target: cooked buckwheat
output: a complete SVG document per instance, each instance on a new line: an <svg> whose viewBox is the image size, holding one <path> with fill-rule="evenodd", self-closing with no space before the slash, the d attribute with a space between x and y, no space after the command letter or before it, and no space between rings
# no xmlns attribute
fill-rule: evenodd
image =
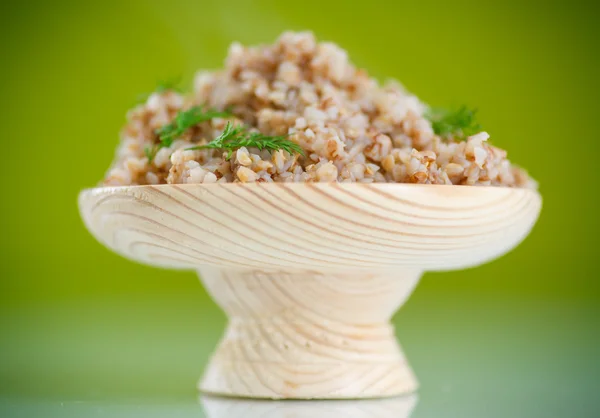
<svg viewBox="0 0 600 418"><path fill-rule="evenodd" d="M347 53L331 42L317 43L312 34L286 32L273 45L248 47L235 43L230 47L224 70L216 72L201 72L196 75L193 94L185 96L169 90L151 95L146 102L130 111L115 161L104 181L104 185L134 185L174 183L257 182L385 182L523 187L536 187L536 183L521 169L510 164L504 151L489 144L487 132L481 132L464 140L441 138L433 133L431 122L423 116L428 107L393 81L380 85L363 70L355 68L348 60ZM266 135L288 135L287 139L300 145L305 152L304 156L280 150L272 152L244 147L237 149L229 159L226 152L212 149L185 150L190 147L209 142L220 134L228 121L245 125ZM233 115L230 119L215 118L189 129L168 147L159 148L150 162L145 150L160 143L156 130L172 121L177 112L195 105L203 105L217 109L230 109Z"/></svg>

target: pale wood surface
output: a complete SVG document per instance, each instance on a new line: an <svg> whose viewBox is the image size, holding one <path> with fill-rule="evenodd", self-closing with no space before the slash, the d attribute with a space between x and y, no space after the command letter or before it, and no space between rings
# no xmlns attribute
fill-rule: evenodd
<svg viewBox="0 0 600 418"><path fill-rule="evenodd" d="M326 270L355 269L371 270L404 267L426 270L448 270L481 264L508 252L526 236L537 218L541 205L540 195L533 190L483 187L388 184L369 185L327 183L297 184L230 184L150 186L94 189L83 191L80 196L81 212L88 228L104 244L130 259L149 264L174 268L194 268L201 265L241 268L296 268Z"/></svg>
<svg viewBox="0 0 600 418"><path fill-rule="evenodd" d="M413 392L418 384L395 338L390 316L405 302L423 271L455 269L479 265L511 250L529 233L539 214L542 199L535 190L481 187L389 184L229 184L148 186L92 189L81 192L79 203L84 222L97 239L113 250L133 260L157 266L198 270L206 288L230 318L228 326L199 386L208 393L261 398L359 398L389 396Z"/></svg>
<svg viewBox="0 0 600 418"><path fill-rule="evenodd" d="M416 380L395 337L390 318L411 293L421 276L421 271L407 271L382 275L363 273L354 274L344 273L324 275L315 271L274 272L242 270L227 270L205 267L199 272L208 292L227 314L229 321L225 334L209 364L200 385L201 390L209 393L266 398L357 398L391 396L413 392L417 387Z"/></svg>

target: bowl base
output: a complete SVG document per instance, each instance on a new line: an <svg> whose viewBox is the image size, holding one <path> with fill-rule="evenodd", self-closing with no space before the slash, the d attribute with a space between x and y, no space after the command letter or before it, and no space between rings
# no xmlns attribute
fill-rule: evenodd
<svg viewBox="0 0 600 418"><path fill-rule="evenodd" d="M395 398L364 400L357 402L350 400L338 400L316 401L309 402L288 400L279 402L267 400L245 399L238 399L205 395L200 395L199 400L208 418L229 418L233 417L254 418L341 418L409 418L418 403L418 396L414 394Z"/></svg>
<svg viewBox="0 0 600 418"><path fill-rule="evenodd" d="M414 392L418 385L413 373L396 339L390 318L409 296L421 275L419 271L407 271L400 274L341 273L327 274L306 271L298 272L271 272L252 270L223 270L204 268L199 272L208 291L227 314L229 321L226 331L199 384L200 390L213 394L242 397L280 399L326 399L371 398L393 396Z"/></svg>
<svg viewBox="0 0 600 418"><path fill-rule="evenodd" d="M217 395L250 398L277 399L348 399L388 397L412 393L417 389L418 385L413 373L409 366L404 362L376 364L354 363L332 364L263 363L247 362L241 361L229 362L214 360L210 364L198 387L202 392Z"/></svg>

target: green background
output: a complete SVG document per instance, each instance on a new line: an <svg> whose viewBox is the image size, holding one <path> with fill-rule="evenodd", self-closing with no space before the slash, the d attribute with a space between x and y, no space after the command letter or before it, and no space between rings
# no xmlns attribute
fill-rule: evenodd
<svg viewBox="0 0 600 418"><path fill-rule="evenodd" d="M125 113L139 94L153 89L157 80L179 75L189 87L195 69L221 67L229 43L235 40L248 44L273 41L283 29L312 29L321 40L333 40L348 50L352 60L378 78L397 77L406 87L433 105L469 104L480 109L479 119L497 145L509 150L509 158L528 169L539 182L544 204L540 220L527 240L510 254L487 265L462 272L426 274L414 294L395 319L401 340L422 385L414 417L486 416L533 416L592 417L599 411L600 294L598 280L598 115L599 15L593 2L572 1L432 2L371 0L367 2L287 1L104 1L4 2L0 5L2 170L0 220L0 416L88 415L85 405L134 404L141 415L203 416L193 387L224 325L224 316L210 300L193 273L164 271L137 265L108 252L85 231L76 209L77 192L98 182L111 161ZM92 416L127 414L115 407ZM79 408L61 409L75 402L84 402Z"/></svg>

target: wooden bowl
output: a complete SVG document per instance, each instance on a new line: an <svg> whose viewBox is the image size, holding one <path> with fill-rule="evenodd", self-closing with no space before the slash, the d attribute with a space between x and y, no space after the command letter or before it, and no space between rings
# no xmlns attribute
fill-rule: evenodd
<svg viewBox="0 0 600 418"><path fill-rule="evenodd" d="M88 229L103 244L127 258L153 266L197 270L208 291L229 317L228 325L198 387L206 393L257 398L362 398L390 396L414 392L418 384L394 335L390 317L406 301L424 271L461 269L481 264L507 253L526 237L540 214L541 198L537 191L513 188L395 184L288 183L232 184L109 187L84 190L79 197L81 214Z"/></svg>

